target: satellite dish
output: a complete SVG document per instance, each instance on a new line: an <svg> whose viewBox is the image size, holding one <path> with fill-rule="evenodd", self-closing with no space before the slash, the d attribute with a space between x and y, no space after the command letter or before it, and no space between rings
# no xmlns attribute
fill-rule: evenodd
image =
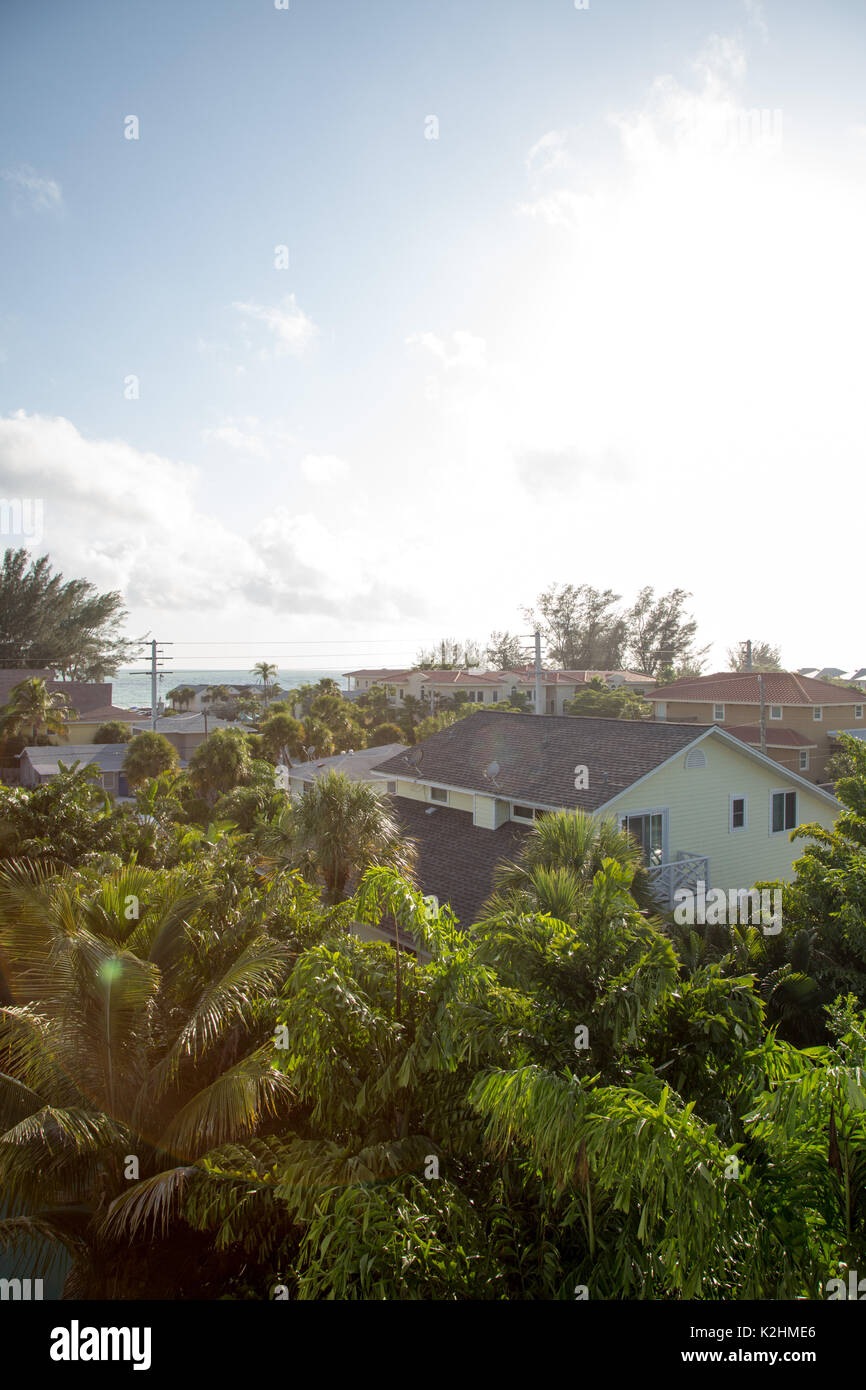
<svg viewBox="0 0 866 1390"><path fill-rule="evenodd" d="M498 776L501 769L498 761L492 761L484 770L484 774L489 780L493 781Z"/></svg>
<svg viewBox="0 0 866 1390"><path fill-rule="evenodd" d="M423 752L420 748L413 748L405 757L406 761L413 766L418 766L422 760Z"/></svg>

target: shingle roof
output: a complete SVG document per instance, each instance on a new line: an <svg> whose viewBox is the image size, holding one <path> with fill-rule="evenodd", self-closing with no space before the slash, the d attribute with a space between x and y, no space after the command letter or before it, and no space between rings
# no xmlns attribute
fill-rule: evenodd
<svg viewBox="0 0 866 1390"><path fill-rule="evenodd" d="M143 722L147 722L149 728L149 717L143 716L137 711L108 705L97 709L88 709L79 720L70 720L70 728L74 730L76 722L100 723L117 720L132 725Z"/></svg>
<svg viewBox="0 0 866 1390"><path fill-rule="evenodd" d="M354 780L368 780L370 771L378 762L405 751L407 746L400 743L393 743L377 747L342 753L329 757L293 765L289 770L289 778L311 782L331 771L342 773Z"/></svg>
<svg viewBox="0 0 866 1390"><path fill-rule="evenodd" d="M58 773L60 761L68 768L77 762L82 766L96 763L103 772L118 771L122 768L128 745L124 744L69 744L56 746L33 746L25 748L20 755L21 759L26 755L32 766L42 775Z"/></svg>
<svg viewBox="0 0 866 1390"><path fill-rule="evenodd" d="M47 670L34 670L24 669L14 670L0 670L0 704L8 703L11 690L16 686L30 679L43 679L51 692L59 691L66 695L68 705L82 712L112 704L112 682L63 681L54 679Z"/></svg>
<svg viewBox="0 0 866 1390"><path fill-rule="evenodd" d="M449 902L462 924L467 926L476 920L482 905L492 891L493 869L502 859L516 859L529 829L508 822L495 831L473 826L470 813L446 808L435 808L429 815L424 804L392 796L389 801L406 834L416 840L418 853L415 877L422 893L436 895L441 905Z"/></svg>
<svg viewBox="0 0 866 1390"><path fill-rule="evenodd" d="M431 736L406 753L386 760L374 770L388 776L466 789L534 805L595 810L706 733L706 728L688 724L581 717L478 712ZM589 787L575 790L575 769L579 764L588 767Z"/></svg>
<svg viewBox="0 0 866 1390"><path fill-rule="evenodd" d="M760 692L757 673L718 672L711 675L680 680L666 686L659 686L648 692L648 697L660 701L712 702L738 704L760 704ZM765 672L763 676L765 703L801 706L850 703L859 692L853 690L849 696L843 687L790 672Z"/></svg>
<svg viewBox="0 0 866 1390"><path fill-rule="evenodd" d="M819 747L816 741L795 730L777 726L768 722L766 730L766 746L811 749ZM761 736L760 725L747 725L733 726L725 725L724 729L729 734L752 746L760 746Z"/></svg>

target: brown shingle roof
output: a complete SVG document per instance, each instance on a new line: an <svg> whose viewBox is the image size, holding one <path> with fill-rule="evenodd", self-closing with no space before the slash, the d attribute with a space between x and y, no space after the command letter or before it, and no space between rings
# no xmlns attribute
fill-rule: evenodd
<svg viewBox="0 0 866 1390"><path fill-rule="evenodd" d="M466 789L533 805L595 810L706 733L706 728L668 722L615 720L593 717L553 716L480 712L432 735L412 749L377 766L375 771L394 777ZM575 790L575 766L586 765L590 782L587 789Z"/></svg>
<svg viewBox="0 0 866 1390"><path fill-rule="evenodd" d="M712 702L738 704L760 704L760 692L757 673L718 672L711 675L680 680L666 686L657 687L648 692L648 698L664 701ZM763 676L765 703L797 706L847 704L856 701L860 691L852 689L850 693L842 687L823 681L788 672L765 672Z"/></svg>
<svg viewBox="0 0 866 1390"><path fill-rule="evenodd" d="M416 840L418 855L415 877L422 893L436 895L441 905L449 903L462 924L467 926L477 919L481 906L491 893L494 868L502 859L516 859L529 829L508 822L495 831L473 826L470 813L447 808L436 808L428 815L425 804L398 797L390 797L390 803L406 834Z"/></svg>

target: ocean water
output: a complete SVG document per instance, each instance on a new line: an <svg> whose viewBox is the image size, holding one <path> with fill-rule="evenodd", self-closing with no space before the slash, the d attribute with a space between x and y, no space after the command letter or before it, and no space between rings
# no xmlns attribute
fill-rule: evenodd
<svg viewBox="0 0 866 1390"><path fill-rule="evenodd" d="M257 678L246 671L218 669L199 670L179 669L163 669L158 674L158 690L160 698L165 699L167 692L182 684L196 685L201 684L214 685L255 684ZM143 664L120 672L113 680L113 703L121 708L150 707L151 691L149 674L131 674L130 671L140 672L145 669ZM324 678L334 679L343 690L347 683L338 670L287 670L279 669L276 678L277 683L284 691L308 682L313 684Z"/></svg>

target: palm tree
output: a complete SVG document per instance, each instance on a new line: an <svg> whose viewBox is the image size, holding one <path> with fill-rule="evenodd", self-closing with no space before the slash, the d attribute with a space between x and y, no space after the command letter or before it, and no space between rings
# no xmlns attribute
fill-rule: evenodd
<svg viewBox="0 0 866 1390"><path fill-rule="evenodd" d="M273 679L277 674L277 665L262 661L255 664L250 673L258 676L263 687L265 704L268 704L270 689Z"/></svg>
<svg viewBox="0 0 866 1390"><path fill-rule="evenodd" d="M403 872L410 871L415 861L415 843L406 839L397 821L374 787L367 783L354 782L342 774L330 772L314 782L293 809L297 833L296 862L306 876L316 877L324 884L328 903L335 904L343 898L348 882L371 866L388 866Z"/></svg>
<svg viewBox="0 0 866 1390"><path fill-rule="evenodd" d="M570 902L573 913L577 896L588 890L605 860L613 859L632 874L631 894L640 907L656 912L657 906L639 848L630 835L620 829L614 817L597 818L581 811L562 811L541 816L527 837L517 862L503 861L494 872L494 896L486 908L487 916L508 902L524 899L529 910L557 913L552 903Z"/></svg>
<svg viewBox="0 0 866 1390"><path fill-rule="evenodd" d="M0 942L15 1003L0 1009L0 1185L7 1200L7 1217L0 1222L0 1243L32 1253L35 1240L47 1255L65 1250L74 1262L64 1290L69 1297L132 1297L199 1296L220 1262L213 1240L185 1222L181 1208L188 1195L219 1197L211 1163L225 1145L252 1139L266 1122L289 1112L288 1080L273 1066L270 1019L260 1000L279 989L289 970L288 948L264 932L214 934L205 910L208 894L197 873L148 871L135 864L89 887L70 873L55 877L23 860L0 874Z"/></svg>
<svg viewBox="0 0 866 1390"><path fill-rule="evenodd" d="M173 707L182 711L188 709L189 705L195 697L195 689L188 685L181 685L167 692L167 698Z"/></svg>
<svg viewBox="0 0 866 1390"><path fill-rule="evenodd" d="M20 683L12 689L10 701L3 712L3 733L12 735L24 733L31 736L35 745L42 731L68 739L67 723L69 719L78 717L78 712L70 707L65 693L58 691L49 691L43 679L33 678Z"/></svg>

